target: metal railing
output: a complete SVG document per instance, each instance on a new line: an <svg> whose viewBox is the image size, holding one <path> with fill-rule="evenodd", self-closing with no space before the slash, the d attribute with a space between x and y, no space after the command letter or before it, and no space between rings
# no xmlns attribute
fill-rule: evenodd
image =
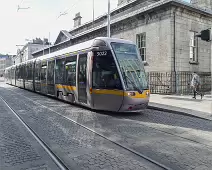
<svg viewBox="0 0 212 170"><path fill-rule="evenodd" d="M192 87L191 89L190 84L192 77L192 72L148 72L147 75L150 89L151 93L156 94L192 94ZM211 73L209 72L198 72L200 73L196 73L200 76L201 87L200 85L200 91L206 93L210 93L211 89Z"/></svg>

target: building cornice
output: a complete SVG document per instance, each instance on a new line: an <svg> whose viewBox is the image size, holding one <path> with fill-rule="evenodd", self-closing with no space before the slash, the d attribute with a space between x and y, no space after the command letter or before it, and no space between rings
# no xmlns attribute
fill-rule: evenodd
<svg viewBox="0 0 212 170"><path fill-rule="evenodd" d="M111 20L111 25L115 24L116 23L134 16L142 13L147 12L153 9L158 7L162 7L164 5L170 4L178 6L192 10L196 12L201 12L201 13L206 15L212 17L212 11L210 10L206 10L192 5L192 4L185 2L184 2L180 0L163 0L159 1L150 5L149 5L137 10L124 15L118 18ZM107 23L105 23L93 28L90 29L73 36L73 39L77 38L84 35L102 28L107 27Z"/></svg>
<svg viewBox="0 0 212 170"><path fill-rule="evenodd" d="M102 19L100 18L105 19L103 18L107 17L107 13L106 13L102 15L101 15L94 19L94 20L95 21L91 20L75 28L73 28L70 30L68 31L70 32L74 31L78 29L80 29L85 26L91 24L96 21ZM121 9L125 7L129 6L137 1L138 0L132 0L130 2L126 3L125 3L112 10L111 11L111 15L115 12L116 12Z"/></svg>
<svg viewBox="0 0 212 170"><path fill-rule="evenodd" d="M207 10L200 7L195 6L190 3L182 1L183 0L161 0L159 1L154 3L150 5L146 6L140 9L149 10L159 6L166 4L171 3L175 5L181 5L181 7L189 8L189 6L192 11L192 9L194 10L198 10L196 11L203 12L205 14L212 15L212 11L211 10ZM107 13L104 14L95 19L94 21L92 20L85 23L76 28L71 29L69 32L73 32L80 29L85 26L91 24L96 21L102 18L102 19L107 18ZM127 3L123 4L111 11L111 15L121 9L131 5L139 0L133 0Z"/></svg>
<svg viewBox="0 0 212 170"><path fill-rule="evenodd" d="M179 0L161 0L157 2L156 2L138 9L134 11L124 14L119 17L112 19L111 20L111 25L113 25L117 23L126 19L128 19L137 15L144 13L144 14L152 11L158 8L162 8L165 6L169 6L167 5L174 6L184 8L192 11L200 13L207 16L212 17L212 11L210 10L203 9L199 7L193 5L187 2L186 2ZM71 40L77 39L78 38L82 36L101 29L107 27L107 20L105 17L108 15L105 14L101 16L97 18L96 18L94 22L102 18L104 19L104 23L98 26L88 29L73 36ZM124 4L122 5L112 11L111 13L118 11L120 9L132 4L133 3L134 3L138 0L133 0L126 4ZM71 30L70 32L77 30L88 25L94 21L91 21ZM60 43L54 46L51 46L51 48L53 48L59 45L67 43L69 40ZM39 51L33 53L33 55L35 55L41 51L43 50L39 50Z"/></svg>

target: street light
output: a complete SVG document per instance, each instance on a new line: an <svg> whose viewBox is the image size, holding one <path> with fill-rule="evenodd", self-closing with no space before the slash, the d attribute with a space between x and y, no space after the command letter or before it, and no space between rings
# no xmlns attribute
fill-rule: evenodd
<svg viewBox="0 0 212 170"><path fill-rule="evenodd" d="M94 28L94 7L95 9L94 4L94 0L93 0L93 5L92 14L93 16L92 25Z"/></svg>
<svg viewBox="0 0 212 170"><path fill-rule="evenodd" d="M107 37L108 37L112 36L110 34L110 0L108 0L108 13L107 20L108 18L107 29Z"/></svg>
<svg viewBox="0 0 212 170"><path fill-rule="evenodd" d="M49 43L49 55L50 53L50 46L51 48L50 39L50 31L49 33L49 41L48 39Z"/></svg>

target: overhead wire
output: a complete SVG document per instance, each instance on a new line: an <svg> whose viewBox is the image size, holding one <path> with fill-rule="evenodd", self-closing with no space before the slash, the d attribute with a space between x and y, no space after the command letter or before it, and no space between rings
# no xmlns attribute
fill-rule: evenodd
<svg viewBox="0 0 212 170"><path fill-rule="evenodd" d="M24 0L21 0L19 4L18 5L17 12L21 9L29 9L31 7L23 8L19 6L23 3Z"/></svg>
<svg viewBox="0 0 212 170"><path fill-rule="evenodd" d="M69 13L72 8L73 10L73 7L77 5L80 1L81 0L76 0L72 6L72 7L62 12L60 12L60 15L56 18L62 17L60 16L65 15Z"/></svg>

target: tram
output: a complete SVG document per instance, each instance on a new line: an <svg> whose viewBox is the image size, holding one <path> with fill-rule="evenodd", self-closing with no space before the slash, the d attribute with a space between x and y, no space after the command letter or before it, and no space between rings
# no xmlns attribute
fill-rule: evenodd
<svg viewBox="0 0 212 170"><path fill-rule="evenodd" d="M127 40L103 37L99 37L92 40L71 46L67 48L35 58L7 68L5 70L5 75L6 83L12 85L39 93L52 96L69 102L74 103L88 107L92 109L119 112L137 112L147 108L150 95L150 91L148 86L147 79L143 63L136 46L133 42Z"/></svg>

